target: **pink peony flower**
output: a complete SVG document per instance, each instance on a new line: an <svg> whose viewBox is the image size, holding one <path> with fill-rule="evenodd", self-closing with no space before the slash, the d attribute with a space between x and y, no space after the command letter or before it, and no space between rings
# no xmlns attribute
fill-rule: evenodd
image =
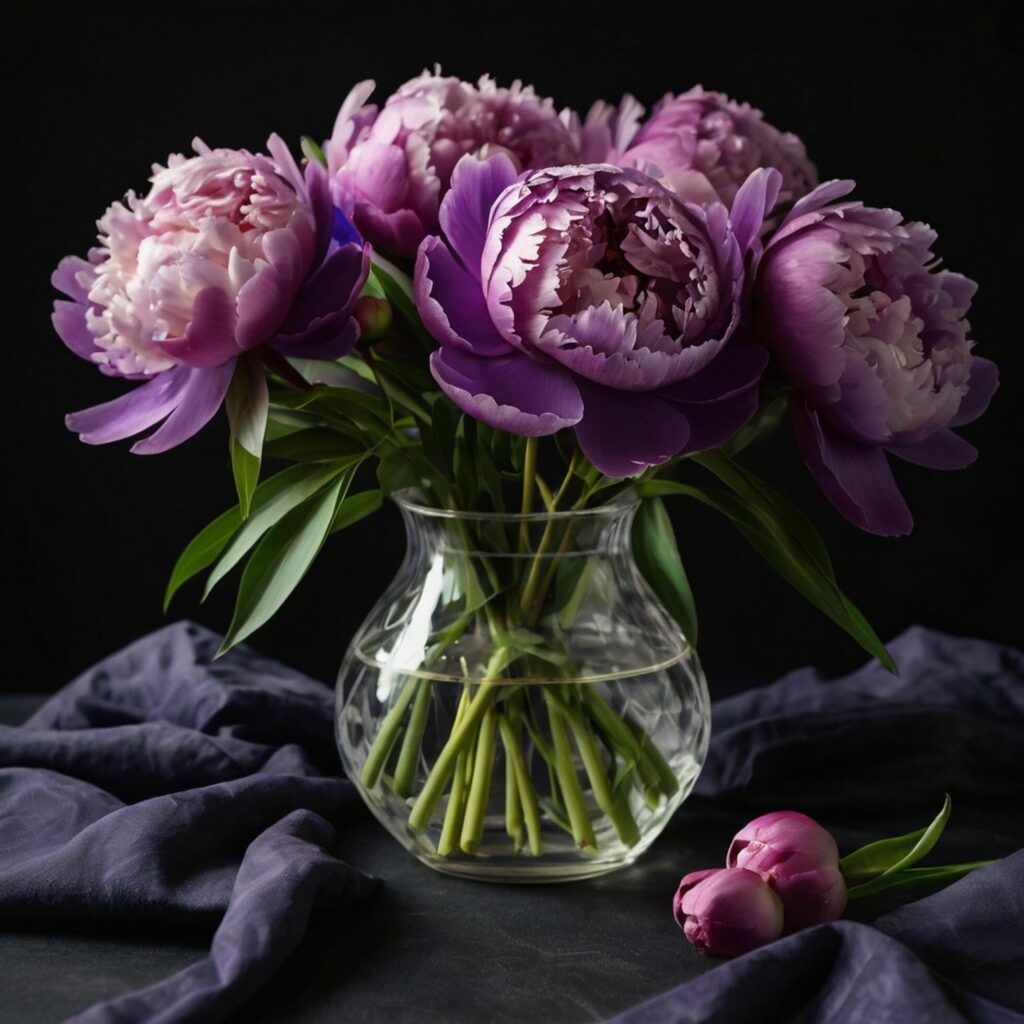
<svg viewBox="0 0 1024 1024"><path fill-rule="evenodd" d="M756 872L768 883L781 900L785 915L785 931L791 932L816 924L832 921L841 916L847 901L847 886L839 865L838 848L832 834L808 816L792 811L780 811L764 815L750 822L735 835L727 854L727 866L743 868Z"/></svg>
<svg viewBox="0 0 1024 1024"><path fill-rule="evenodd" d="M147 383L113 401L67 416L67 423L86 443L106 443L135 435L164 421L154 433L132 446L136 454L163 452L192 436L211 419L224 399L238 355L268 345L294 357L334 359L351 348L359 333L350 313L368 274L369 250L355 239L332 239L332 210L325 171L311 162L303 176L281 139L269 139L270 157L241 150L211 149L197 139L193 158L172 154L166 167L154 165L150 191L143 197L129 191L125 202L115 202L98 222L100 243L85 260L72 256L62 260L51 280L72 301L56 300L52 322L68 348L107 374Z"/></svg>
<svg viewBox="0 0 1024 1024"><path fill-rule="evenodd" d="M698 86L679 96L668 94L655 106L649 119L641 124L644 108L628 93L617 108L601 101L594 104L583 123L574 122L574 135L585 160L643 169L687 200L705 205L719 201L730 207L740 186L756 168L774 167L783 175L779 202L790 202L809 192L817 182L816 167L808 160L803 143L796 135L779 131L764 120L761 111Z"/></svg>
<svg viewBox="0 0 1024 1024"><path fill-rule="evenodd" d="M985 410L999 383L994 363L973 355L966 317L976 285L967 278L939 268L931 249L937 235L923 223L905 223L898 212L840 200L854 185L850 181L828 182L797 203L765 246L757 280L755 306L759 338L772 348L795 390L792 406L795 429L804 457L823 490L840 512L862 529L882 535L908 534L914 523L887 461L887 453L928 468L959 469L974 461L977 451L951 429L973 421Z"/></svg>
<svg viewBox="0 0 1024 1024"><path fill-rule="evenodd" d="M673 902L673 910L676 921L698 953L724 957L739 956L779 938L783 929L783 906L776 894L756 872L733 867L721 869L707 869L689 874L682 879Z"/></svg>
<svg viewBox="0 0 1024 1024"><path fill-rule="evenodd" d="M335 202L375 246L410 258L424 236L437 231L439 206L448 190L456 163L466 154L483 157L503 152L520 171L575 162L577 154L568 130L549 99L538 97L532 88L515 81L510 88L500 88L486 75L475 85L428 71L404 84L380 108L365 104L375 86L371 80L360 83L349 93L338 115L332 136L325 146Z"/></svg>

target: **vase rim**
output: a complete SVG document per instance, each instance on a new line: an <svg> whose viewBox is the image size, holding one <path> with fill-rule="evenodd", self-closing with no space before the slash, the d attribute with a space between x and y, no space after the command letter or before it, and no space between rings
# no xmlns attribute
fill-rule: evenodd
<svg viewBox="0 0 1024 1024"><path fill-rule="evenodd" d="M512 523L546 522L553 520L574 520L618 517L638 507L642 500L631 487L616 495L604 504L582 509L572 509L551 511L543 510L526 513L518 512L486 512L453 509L431 505L417 488L404 488L392 493L390 497L402 510L424 517L449 520L485 521Z"/></svg>

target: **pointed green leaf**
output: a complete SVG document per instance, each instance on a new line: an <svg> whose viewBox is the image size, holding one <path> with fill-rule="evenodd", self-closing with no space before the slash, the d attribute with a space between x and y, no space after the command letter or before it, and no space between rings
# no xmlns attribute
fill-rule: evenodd
<svg viewBox="0 0 1024 1024"><path fill-rule="evenodd" d="M730 519L742 535L776 572L822 612L847 632L869 653L876 657L891 671L895 671L895 665L889 653L861 613L839 589L822 542L810 522L805 519L795 528L752 492L742 496L712 487L699 487L661 479L639 481L635 489L643 497L677 494L691 497L715 509Z"/></svg>
<svg viewBox="0 0 1024 1024"><path fill-rule="evenodd" d="M870 895L887 887L883 882L888 877L912 866L928 854L937 842L945 828L951 813L951 799L947 793L942 809L928 827L902 836L878 841L861 848L840 861L840 868L850 885L849 894L851 898Z"/></svg>
<svg viewBox="0 0 1024 1024"><path fill-rule="evenodd" d="M182 585L214 562L243 523L239 507L235 506L223 513L201 530L180 555L172 571L165 594L163 607L165 612L176 592ZM293 484L296 475L288 470L268 478L254 491L252 509L262 508L279 493Z"/></svg>
<svg viewBox="0 0 1024 1024"><path fill-rule="evenodd" d="M662 500L656 496L642 501L635 518L632 535L635 559L641 574L675 620L691 645L696 646L698 625L695 601L678 549L672 524Z"/></svg>
<svg viewBox="0 0 1024 1024"><path fill-rule="evenodd" d="M274 480L287 476L287 483L251 513L249 517L233 537L208 577L203 597L207 597L214 587L253 547L265 533L292 511L329 484L346 468L333 464L299 465L290 467L275 476Z"/></svg>
<svg viewBox="0 0 1024 1024"><path fill-rule="evenodd" d="M239 501L240 513L243 519L247 518L250 512L252 497L258 482L261 465L261 459L254 456L244 449L236 439L232 438L228 442L233 476Z"/></svg>
<svg viewBox="0 0 1024 1024"><path fill-rule="evenodd" d="M366 453L366 445L352 437L327 427L314 427L293 432L266 443L264 447L264 456L306 463L335 461L339 462L349 459L362 459Z"/></svg>
<svg viewBox="0 0 1024 1024"><path fill-rule="evenodd" d="M327 487L291 512L266 533L249 559L241 578L233 618L218 656L248 637L271 618L290 595L310 567L328 535L338 507L355 471L349 470Z"/></svg>
<svg viewBox="0 0 1024 1024"><path fill-rule="evenodd" d="M331 525L331 533L338 532L369 516L380 508L383 502L383 491L376 489L345 497L338 507Z"/></svg>

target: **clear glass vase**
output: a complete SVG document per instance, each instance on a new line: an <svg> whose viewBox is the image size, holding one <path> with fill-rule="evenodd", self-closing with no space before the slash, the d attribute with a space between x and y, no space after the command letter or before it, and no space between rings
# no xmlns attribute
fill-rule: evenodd
<svg viewBox="0 0 1024 1024"><path fill-rule="evenodd" d="M389 832L421 861L445 873L504 882L555 881L593 876L630 864L651 844L694 785L707 753L710 719L707 687L695 652L641 576L632 557L631 528L638 502L627 496L591 510L523 515L464 513L426 507L407 491L396 496L407 529L408 551L396 577L354 638L338 675L337 738L343 764L371 810Z"/></svg>

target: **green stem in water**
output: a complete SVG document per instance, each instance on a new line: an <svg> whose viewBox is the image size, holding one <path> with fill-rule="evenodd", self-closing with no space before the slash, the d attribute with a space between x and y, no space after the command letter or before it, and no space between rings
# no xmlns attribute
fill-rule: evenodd
<svg viewBox="0 0 1024 1024"><path fill-rule="evenodd" d="M636 845L640 838L638 826L628 808L628 803L624 806L616 801L602 762L600 750L592 730L577 706L566 715L598 805L611 822L623 843L629 847Z"/></svg>
<svg viewBox="0 0 1024 1024"><path fill-rule="evenodd" d="M469 754L468 749L463 749L458 756L452 788L446 808L442 830L437 849L438 854L443 857L449 856L455 851L462 824L468 776ZM464 717L469 701L469 687L466 685L461 696L456 715L454 725L458 725Z"/></svg>
<svg viewBox="0 0 1024 1024"><path fill-rule="evenodd" d="M549 687L545 687L545 696L554 746L556 773L577 846L582 849L597 850L597 842L576 773L562 710L549 692Z"/></svg>
<svg viewBox="0 0 1024 1024"><path fill-rule="evenodd" d="M472 854L478 849L482 836L489 801L495 752L495 740L497 724L497 713L492 703L485 713L478 733L469 794L462 829L460 845L464 852Z"/></svg>
<svg viewBox="0 0 1024 1024"><path fill-rule="evenodd" d="M394 775L393 792L403 799L411 796L422 739L428 715L431 697L431 683L427 679L418 680L418 689L401 748L398 763Z"/></svg>
<svg viewBox="0 0 1024 1024"><path fill-rule="evenodd" d="M406 709L414 694L419 681L415 678L408 681L396 701L383 720L360 775L361 784L371 789L377 782L399 733Z"/></svg>
<svg viewBox="0 0 1024 1024"><path fill-rule="evenodd" d="M534 856L539 856L543 849L540 818L536 795L520 747L520 734L512 725L507 716L501 716L499 724L502 740L505 750L506 764L511 766L515 782L515 788L525 821L530 851Z"/></svg>
<svg viewBox="0 0 1024 1024"><path fill-rule="evenodd" d="M447 742L437 758L411 810L408 823L412 832L422 832L428 827L436 807L453 772L459 753L472 737L472 733L494 701L497 688L497 677L506 660L507 648L499 647L493 653L486 671L486 678L472 699L461 722L453 726Z"/></svg>
<svg viewBox="0 0 1024 1024"><path fill-rule="evenodd" d="M505 751L505 794L506 806L505 810L506 832L512 840L514 850L517 854L522 847L523 833L522 812L514 765L510 748L510 741L506 734L506 721L504 717L498 722ZM518 741L518 737L511 738L512 744Z"/></svg>

